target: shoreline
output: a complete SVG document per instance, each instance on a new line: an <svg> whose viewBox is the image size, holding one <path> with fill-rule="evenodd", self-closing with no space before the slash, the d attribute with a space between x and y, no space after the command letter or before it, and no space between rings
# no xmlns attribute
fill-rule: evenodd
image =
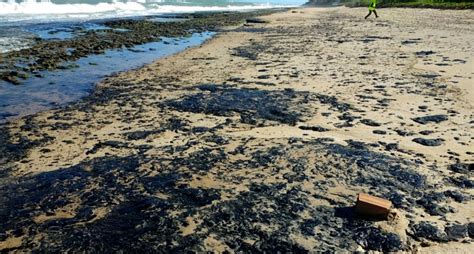
<svg viewBox="0 0 474 254"><path fill-rule="evenodd" d="M26 80L31 76L41 76L41 71L47 71L70 68L67 64L87 56L103 54L106 50L113 49L128 48L150 42L159 42L161 37L175 37L186 36L196 32L217 31L219 27L239 24L256 15L270 13L284 10L284 8L274 8L244 12L210 12L186 14L179 14L185 20L173 22L159 22L153 21L160 15L154 15L132 18L106 19L93 23L102 27L101 29L93 30L82 27L71 29L72 38L65 38L58 40L48 40L37 37L35 43L29 47L0 54L2 56L0 63L0 80L16 85L20 85L22 80Z"/></svg>
<svg viewBox="0 0 474 254"><path fill-rule="evenodd" d="M187 48L195 46L208 38L213 36L213 32L205 33L195 33L188 37L162 38L159 42L152 42L136 46L132 48L116 50L108 50L100 55L90 55L80 59L71 64L75 66L74 68L42 73L42 77L31 77L19 86L14 86L0 81L0 119L0 123L6 122L42 111L67 105L76 101L81 98L90 94L93 90L95 85L103 79L115 73L132 69L139 68L144 65L158 60L168 55L174 54Z"/></svg>
<svg viewBox="0 0 474 254"><path fill-rule="evenodd" d="M181 13L162 15L150 15L142 17L110 18L102 20L93 20L88 23L80 24L71 23L68 28L62 27L56 27L50 28L53 33L47 35L54 39L58 31L63 38L52 40L39 36L37 42L29 48L0 54L2 58L0 62L0 86L0 93L5 92L0 98L5 101L0 106L0 123L73 102L85 94L83 90L93 86L108 74L125 70L126 65L113 64L109 69L106 63L94 69L98 61L103 62L102 57L114 62L112 55L118 55L132 67L136 65L133 54L150 51L149 55L156 54L157 59L163 57L161 51L166 48L175 54L174 49L167 45L155 48L153 44L177 44L167 39L174 38L183 38L201 33L212 33L223 26L241 23L256 15L281 11L282 7L271 9L251 10L244 12L228 12L224 11L214 12ZM78 84L68 82L67 78L62 80L61 76L74 77ZM80 73L85 70L93 73L87 77L82 79ZM20 98L22 93L32 96L21 98L21 102L15 104L15 98ZM159 18L173 19L175 22L157 22ZM104 69L101 73L99 78L91 78L100 75L96 69ZM12 84L18 87L7 87ZM142 65L152 61L144 61ZM90 59L89 63L85 62Z"/></svg>
<svg viewBox="0 0 474 254"><path fill-rule="evenodd" d="M441 15L427 9L419 19L401 9L384 10L383 19L364 21L365 9L329 9L303 8L261 17L270 23L254 23L225 29L202 45L103 80L91 95L73 104L0 125L0 202L7 220L0 222L0 250L114 250L221 251L305 251L317 249L330 251L359 250L429 252L433 250L467 251L472 248L473 196L471 169L474 161L472 151L472 95L462 91L472 85L472 73L465 73L464 68L473 64L469 14L461 12L446 16L445 24L431 25L428 21ZM368 192L390 199L396 207L397 216L393 220L373 222L354 217L350 209L358 192ZM464 31L456 36L451 34L453 29Z"/></svg>

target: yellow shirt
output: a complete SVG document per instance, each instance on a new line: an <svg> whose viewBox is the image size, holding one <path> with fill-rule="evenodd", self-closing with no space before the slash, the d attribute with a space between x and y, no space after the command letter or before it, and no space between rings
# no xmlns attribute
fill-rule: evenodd
<svg viewBox="0 0 474 254"><path fill-rule="evenodd" d="M376 2L377 4L376 0L371 0L371 2L369 6L369 10L371 11L375 10L376 6Z"/></svg>

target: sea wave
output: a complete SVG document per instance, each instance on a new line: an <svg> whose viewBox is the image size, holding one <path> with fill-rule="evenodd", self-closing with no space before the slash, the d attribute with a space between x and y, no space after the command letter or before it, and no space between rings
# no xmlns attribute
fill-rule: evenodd
<svg viewBox="0 0 474 254"><path fill-rule="evenodd" d="M49 2L25 2L21 3L0 3L0 14L5 15L16 15L49 14L73 14L96 13L104 12L127 11L143 11L147 8L142 4L135 2L127 2L125 3L121 2L109 3L87 4L56 4Z"/></svg>
<svg viewBox="0 0 474 254"><path fill-rule="evenodd" d="M5 52L20 50L29 47L33 41L32 39L19 37L0 37L0 53L7 53Z"/></svg>

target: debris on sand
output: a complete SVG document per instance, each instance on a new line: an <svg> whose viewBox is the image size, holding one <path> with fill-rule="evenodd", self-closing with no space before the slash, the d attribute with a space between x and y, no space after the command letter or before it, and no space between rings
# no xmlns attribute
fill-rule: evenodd
<svg viewBox="0 0 474 254"><path fill-rule="evenodd" d="M412 118L412 120L420 124L426 124L431 122L435 123L439 123L443 121L447 121L449 116L440 114L438 115L432 115L420 117Z"/></svg>
<svg viewBox="0 0 474 254"><path fill-rule="evenodd" d="M365 216L370 216L370 217L386 219L389 213L393 203L388 200L377 197L364 193L360 193L357 197L357 201L355 207L355 211L359 214Z"/></svg>

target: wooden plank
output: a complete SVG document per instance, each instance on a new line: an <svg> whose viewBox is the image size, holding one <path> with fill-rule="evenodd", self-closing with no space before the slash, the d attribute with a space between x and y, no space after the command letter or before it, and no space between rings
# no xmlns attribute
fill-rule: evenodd
<svg viewBox="0 0 474 254"><path fill-rule="evenodd" d="M358 193L357 201L355 206L355 210L358 214L368 216L379 218L387 218L388 215L392 206L392 202L388 200L370 195L365 193Z"/></svg>

